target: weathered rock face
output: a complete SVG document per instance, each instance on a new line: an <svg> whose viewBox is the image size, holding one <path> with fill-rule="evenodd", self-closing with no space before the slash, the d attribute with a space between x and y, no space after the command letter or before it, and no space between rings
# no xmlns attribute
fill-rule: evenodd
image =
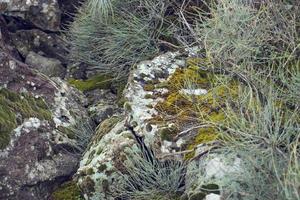
<svg viewBox="0 0 300 200"><path fill-rule="evenodd" d="M94 89L96 90L89 91L85 94L88 100L89 105L88 110L89 113L91 117L96 123L97 124L99 124L106 119L112 117L113 115L117 115L122 114L123 110L124 109L121 108L116 104L117 100L117 95L112 93L110 90L100 89Z"/></svg>
<svg viewBox="0 0 300 200"><path fill-rule="evenodd" d="M56 186L72 175L78 166L79 156L78 152L74 151L78 144L72 132L68 131L68 127L75 125L77 119L81 118L88 120L87 114L83 106L85 104L83 96L74 89L69 87L66 83L58 78L50 80L47 76L35 73L30 66L26 65L15 59L1 50L0 55L0 141L0 199L34 199L38 200L47 199L55 186Z"/></svg>
<svg viewBox="0 0 300 200"><path fill-rule="evenodd" d="M210 83L215 82L216 77L208 71L201 70L192 56L184 55L177 52L173 53L169 52L153 59L139 63L132 71L125 92L124 115L116 116L102 122L83 157L76 175L78 184L84 193L85 199L113 199L114 185L119 176L118 172L124 170L124 162L126 158L126 148L133 150L142 144L151 149L159 160L170 159L184 160L188 162L186 181L186 190L181 199L221 199L219 188L222 184L216 176L221 171L237 171L239 160L227 161L231 159L221 157L217 154L213 157L206 157L208 152L218 145L217 138L217 131L212 127L198 125L200 117L206 118L216 123L220 123L225 117L220 108L225 103L224 99L227 94L235 94L237 86L235 82L229 83L227 87ZM212 187L212 192L202 191L201 186ZM202 177L206 178L204 182L199 183Z"/></svg>
<svg viewBox="0 0 300 200"><path fill-rule="evenodd" d="M62 40L59 36L59 35L52 33L46 33L42 31L37 29L23 30L21 29L10 33L10 36L14 45L22 56L24 58L26 58L29 53L30 52L34 52L39 54L39 55L59 60L62 64L66 65L67 63L67 52L64 46L64 42Z"/></svg>
<svg viewBox="0 0 300 200"><path fill-rule="evenodd" d="M60 26L61 20L61 12L59 8L58 2L55 0L25 0L27 1L19 0L9 0L11 1L6 1L2 2L3 11L7 14L22 18L23 19L30 22L36 26L40 28L45 30L58 31Z"/></svg>
<svg viewBox="0 0 300 200"><path fill-rule="evenodd" d="M64 78L66 70L62 65L60 61L56 59L52 58L47 58L38 54L30 51L26 58L25 63L31 66L37 70L38 71L50 77L57 77Z"/></svg>

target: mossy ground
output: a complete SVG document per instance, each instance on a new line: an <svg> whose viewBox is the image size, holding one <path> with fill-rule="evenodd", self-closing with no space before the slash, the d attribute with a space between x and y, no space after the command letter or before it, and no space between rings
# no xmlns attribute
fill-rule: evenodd
<svg viewBox="0 0 300 200"><path fill-rule="evenodd" d="M52 194L52 200L84 200L84 198L82 196L79 188L74 181L71 181L64 184L59 188Z"/></svg>
<svg viewBox="0 0 300 200"><path fill-rule="evenodd" d="M0 149L4 149L9 143L10 139L10 135L15 128L19 125L26 119L31 117L35 117L41 120L51 120L52 115L48 107L42 98L34 98L33 96L24 93L20 94L10 91L6 89L0 89Z"/></svg>

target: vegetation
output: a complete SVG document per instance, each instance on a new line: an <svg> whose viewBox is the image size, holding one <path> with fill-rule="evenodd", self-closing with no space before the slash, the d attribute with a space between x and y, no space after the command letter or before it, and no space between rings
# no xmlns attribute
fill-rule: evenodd
<svg viewBox="0 0 300 200"><path fill-rule="evenodd" d="M57 190L56 189L52 195L52 199L55 200L82 200L84 199L81 194L80 190L76 184L75 182L71 181L66 183L65 183L62 185Z"/></svg>
<svg viewBox="0 0 300 200"><path fill-rule="evenodd" d="M224 182L218 182L223 195L229 199L279 199L300 199L299 137L300 67L300 6L298 1L269 0L256 2L252 1L236 0L203 1L201 5L197 1L153 0L116 1L112 0L88 0L79 10L74 23L70 27L69 36L71 59L88 64L91 68L118 79L126 77L130 68L140 61L151 57L164 50L198 46L200 51L192 61L188 59L188 68L178 69L165 85L169 91L164 102L160 102L155 108L167 115L176 116L177 125L182 125L184 121L197 127L193 133L193 140L187 144L187 149L192 150L202 143L219 140L218 152L231 152L241 159L242 174L230 174L230 177L224 177ZM129 152L123 173L116 187L116 197L123 199L174 199L183 192L182 183L184 172L184 165L177 161L162 161L145 154L144 150L138 153ZM207 93L201 96L180 94L180 89L196 89L198 88L206 89ZM161 132L162 140L172 141L176 134L165 131ZM158 86L148 82L143 89L150 91ZM83 91L90 87L90 81L78 85ZM190 151L184 158L193 160L195 153Z"/></svg>
<svg viewBox="0 0 300 200"><path fill-rule="evenodd" d="M10 91L6 89L0 89L0 149L4 149L8 145L10 141L10 136L12 132L17 126L21 124L27 119L31 117L35 117L41 120L51 120L51 112L42 98L36 98L30 95L24 93L20 94Z"/></svg>
<svg viewBox="0 0 300 200"><path fill-rule="evenodd" d="M160 44L160 39L170 37L171 31L171 24L166 21L164 17L167 12L169 1L156 0L146 1L137 0L129 1L89 0L80 8L73 24L71 24L68 35L71 46L70 56L73 60L86 63L92 68L103 73L114 75L115 79L126 77L129 68L137 62L148 58L159 52Z"/></svg>
<svg viewBox="0 0 300 200"><path fill-rule="evenodd" d="M69 141L69 143L72 143L72 149L65 149L68 151L72 153L81 154L87 147L90 141L90 140L94 133L94 123L89 119L82 119L78 118L75 124L71 126L67 127L60 126L57 128L59 132L63 135L67 136L68 138L72 140L73 141Z"/></svg>
<svg viewBox="0 0 300 200"><path fill-rule="evenodd" d="M166 160L162 161L157 159L149 150L143 149L140 151L136 151L128 149L124 165L126 170L120 174L120 179L116 182L115 186L115 190L113 195L118 198L124 199L137 200L161 200L178 199L184 190L183 186L185 170L185 166L182 162L175 160Z"/></svg>
<svg viewBox="0 0 300 200"><path fill-rule="evenodd" d="M79 90L83 92L90 91L96 89L109 89L111 86L112 78L104 75L96 75L86 80L80 80L74 79L72 78L68 80L69 83Z"/></svg>
<svg viewBox="0 0 300 200"><path fill-rule="evenodd" d="M230 174L219 183L224 196L229 199L299 199L299 159L300 155L299 148L299 100L298 90L300 33L299 29L300 21L298 16L299 8L296 4L279 1L268 1L256 5L236 0L223 0L212 6L209 15L204 15L199 11L199 19L191 31L194 32L195 42L201 44L206 49L199 57L208 61L206 65L199 65L203 69L232 78L242 83L238 88L238 92L225 99L226 105L221 107L221 111L225 114L225 120L216 122L204 116L199 119L200 124L214 126L218 131L221 144L217 152L230 152L236 154L241 160L242 173ZM218 79L218 83L228 86L228 79ZM187 79L193 87L197 89L197 84ZM199 101L199 106L204 102Z"/></svg>

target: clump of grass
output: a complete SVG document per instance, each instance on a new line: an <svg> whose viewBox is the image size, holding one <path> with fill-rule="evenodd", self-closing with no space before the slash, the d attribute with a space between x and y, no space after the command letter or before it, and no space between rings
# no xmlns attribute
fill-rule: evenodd
<svg viewBox="0 0 300 200"><path fill-rule="evenodd" d="M195 42L205 49L204 55L211 63L213 67L225 68L226 70L230 70L230 67L237 71L237 68L246 67L246 70L253 68L265 67L265 63L275 60L290 56L292 53L295 57L295 49L299 42L299 21L298 16L299 8L295 4L278 1L268 1L262 2L257 5L250 1L230 0L222 0L210 4L210 12L204 13L198 9L198 17L195 18L193 23L188 22L182 14L183 20L190 30L190 37L193 37Z"/></svg>
<svg viewBox="0 0 300 200"><path fill-rule="evenodd" d="M250 94L245 98L239 98L240 102L236 104L234 108L231 106L227 109L233 111L228 113L228 124L221 134L223 139L224 147L220 150L234 152L242 160L241 165L242 173L232 174L228 178L233 184L224 184L223 190L225 195L231 199L295 199L299 199L299 182L300 177L298 172L299 168L299 136L300 132L298 120L299 120L299 110L290 110L284 107L284 104L278 102L277 93L273 90L267 95L266 102L261 102L260 99L252 98Z"/></svg>
<svg viewBox="0 0 300 200"><path fill-rule="evenodd" d="M137 62L146 59L158 53L160 49L160 38L166 38L170 37L171 31L171 24L166 20L164 20L169 5L169 1L155 0L137 0L131 1L127 0L123 1L105 0L88 0L79 11L74 21L70 26L68 35L69 41L71 47L70 52L70 57L72 60L86 63L91 69L112 75L117 78L126 76L130 67Z"/></svg>
<svg viewBox="0 0 300 200"><path fill-rule="evenodd" d="M118 198L124 199L137 200L160 200L179 199L180 195L183 193L184 189L185 165L181 161L173 160L159 160L151 153L136 151L128 149L126 159L127 159L124 164L125 168L124 172L120 173L120 178L115 184L115 191L114 196Z"/></svg>
<svg viewBox="0 0 300 200"><path fill-rule="evenodd" d="M84 151L87 147L94 133L94 128L95 124L88 118L82 119L78 118L75 124L68 127L58 127L59 133L71 139L69 142L72 145L69 147L65 147L65 151L66 150L72 153L79 154L83 153Z"/></svg>

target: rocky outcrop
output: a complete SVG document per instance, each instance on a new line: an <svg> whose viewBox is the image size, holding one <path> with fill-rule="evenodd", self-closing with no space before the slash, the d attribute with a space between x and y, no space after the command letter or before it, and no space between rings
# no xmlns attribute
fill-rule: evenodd
<svg viewBox="0 0 300 200"><path fill-rule="evenodd" d="M72 175L77 168L80 156L79 151L80 141L76 141L76 133L70 128L76 125L76 121L81 118L88 122L87 112L84 107L85 101L84 97L76 90L68 86L65 82L58 78L52 80L45 75L32 70L30 66L19 61L14 58L5 51L0 51L0 58L0 137L0 199L34 199L38 200L47 199L55 187Z"/></svg>
<svg viewBox="0 0 300 200"><path fill-rule="evenodd" d="M220 199L219 185L223 185L217 175L223 171L237 171L239 160L226 162L231 159L216 154L212 157L207 156L209 151L217 147L217 132L213 127L201 126L196 115L200 113L203 117L208 117L216 123L221 122L225 117L218 107L223 105L226 94L235 94L237 86L233 83L226 87L211 84L216 78L208 71L202 71L198 65L200 60L194 60L192 55L176 53L167 53L150 60L139 63L132 71L125 92L124 115L113 116L100 124L95 135L92 140L80 163L80 167L77 172L76 177L79 186L84 193L85 199L113 199L115 181L124 169L124 162L126 158L126 148L137 149L142 145L151 149L158 160L173 159L187 162L186 190L180 199ZM202 187L211 187L211 190L201 189ZM192 102L197 100L197 109ZM187 77L194 82L187 83ZM206 177L205 181L200 177ZM199 175L199 179L194 178Z"/></svg>

